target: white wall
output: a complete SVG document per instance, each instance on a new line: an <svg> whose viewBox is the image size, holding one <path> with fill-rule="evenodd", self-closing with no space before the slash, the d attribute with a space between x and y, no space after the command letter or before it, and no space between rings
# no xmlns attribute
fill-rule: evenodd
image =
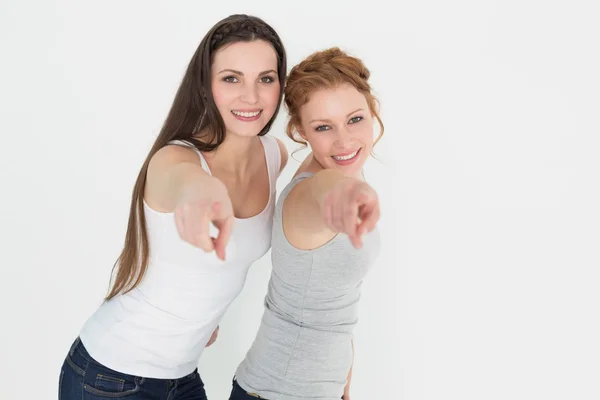
<svg viewBox="0 0 600 400"><path fill-rule="evenodd" d="M381 101L386 133L376 149L380 159L367 166L368 177L379 191L383 205L383 254L365 283L357 332L353 399L590 399L599 397L599 265L600 216L598 116L600 91L597 12L583 2L483 1L429 1L393 3L374 1L305 1L293 3L270 1L209 3L197 1L162 2L154 1L5 1L0 4L0 175L2 184L0 211L1 297L0 398L55 399L58 374L65 352L86 318L97 308L107 288L109 273L122 244L132 186L143 159L159 129L189 59L207 29L220 18L239 11L262 16L280 32L288 51L290 66L314 50L337 44L363 58L373 73L372 82ZM218 341L206 351L200 367L211 400L228 398L232 373L249 346L259 324L270 267L268 255L252 267L246 287L223 320ZM279 183L281 189L299 163L291 160ZM272 131L283 139L284 114ZM297 147L286 139L290 152Z"/></svg>

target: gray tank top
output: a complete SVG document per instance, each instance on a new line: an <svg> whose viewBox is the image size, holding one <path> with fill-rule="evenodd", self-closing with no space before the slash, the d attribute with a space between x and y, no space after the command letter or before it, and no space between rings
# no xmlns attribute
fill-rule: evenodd
<svg viewBox="0 0 600 400"><path fill-rule="evenodd" d="M300 250L288 242L282 229L282 206L287 195L298 182L313 175L307 172L299 174L283 189L277 202L274 215L271 253L272 263L272 272L265 301L265 309L260 327L253 343L236 372L236 380L244 390L269 400L338 400L342 397L353 358L351 339L353 330L357 322L357 308L363 280L379 253L379 233L376 229L363 237L363 248L355 249L345 234L339 234L322 246L313 250Z"/></svg>

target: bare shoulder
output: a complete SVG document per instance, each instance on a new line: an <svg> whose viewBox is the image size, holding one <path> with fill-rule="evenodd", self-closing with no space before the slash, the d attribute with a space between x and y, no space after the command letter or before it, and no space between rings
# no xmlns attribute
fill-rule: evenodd
<svg viewBox="0 0 600 400"><path fill-rule="evenodd" d="M149 206L155 210L164 212L171 211L174 206L175 200L179 192L178 188L183 187L187 181L193 177L208 175L203 169L198 155L193 148L177 145L167 145L157 151L150 159L146 176L146 183L144 191L144 197Z"/></svg>
<svg viewBox="0 0 600 400"><path fill-rule="evenodd" d="M306 205L310 205L313 198L311 190L311 185L314 178L314 173L312 176L308 176L296 183L292 189L289 192L285 200L283 205L290 204L296 208L302 204ZM312 153L305 157L305 158L297 169L292 178L293 181L298 175L309 172L309 165L312 159ZM284 150L286 155L286 162L287 160L287 150ZM279 146L283 146L282 142Z"/></svg>
<svg viewBox="0 0 600 400"><path fill-rule="evenodd" d="M189 163L201 165L199 156L194 149L179 145L167 145L158 150L152 157L149 164L149 174L152 171L161 170L180 163Z"/></svg>
<svg viewBox="0 0 600 400"><path fill-rule="evenodd" d="M286 208L296 210L305 207L313 199L310 192L311 188L310 186L312 177L307 177L294 185L294 186L288 193L286 197L283 202L284 212Z"/></svg>
<svg viewBox="0 0 600 400"><path fill-rule="evenodd" d="M289 157L287 149L284 143L279 138L275 138L279 146L281 157L280 173L281 173L287 164L288 158Z"/></svg>
<svg viewBox="0 0 600 400"><path fill-rule="evenodd" d="M306 232L318 217L318 204L313 199L311 195L311 182L312 177L308 177L295 184L293 188L288 192L282 204L282 214L285 232L288 239L292 239L296 236ZM293 240L290 240L294 246Z"/></svg>
<svg viewBox="0 0 600 400"><path fill-rule="evenodd" d="M308 177L299 182L292 188L283 202L282 207L283 230L288 241L297 248L307 250L319 247L333 238L335 233L328 229L321 214L320 207L312 192L312 182L315 177Z"/></svg>

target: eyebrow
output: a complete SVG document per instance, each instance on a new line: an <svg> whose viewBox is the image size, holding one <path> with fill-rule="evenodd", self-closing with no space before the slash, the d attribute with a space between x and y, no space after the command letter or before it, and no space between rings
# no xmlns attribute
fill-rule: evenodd
<svg viewBox="0 0 600 400"><path fill-rule="evenodd" d="M319 122L331 122L331 120L327 119L315 119L313 120L312 120L308 123ZM346 115L346 118L355 113L359 111L364 111L362 110L364 109L360 108L356 110L351 112Z"/></svg>
<svg viewBox="0 0 600 400"><path fill-rule="evenodd" d="M226 72L233 73L242 76L244 76L243 72L237 70L231 69L224 69L218 72L218 74L220 74ZM267 70L260 73L259 72L259 76L263 76L270 73L276 73L276 71L271 69L272 70Z"/></svg>

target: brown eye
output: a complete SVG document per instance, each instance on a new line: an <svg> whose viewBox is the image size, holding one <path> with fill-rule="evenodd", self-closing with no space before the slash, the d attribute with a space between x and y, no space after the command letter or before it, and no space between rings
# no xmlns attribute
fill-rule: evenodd
<svg viewBox="0 0 600 400"><path fill-rule="evenodd" d="M275 80L274 78L270 76L266 76L261 78L261 83L271 83L275 82Z"/></svg>

